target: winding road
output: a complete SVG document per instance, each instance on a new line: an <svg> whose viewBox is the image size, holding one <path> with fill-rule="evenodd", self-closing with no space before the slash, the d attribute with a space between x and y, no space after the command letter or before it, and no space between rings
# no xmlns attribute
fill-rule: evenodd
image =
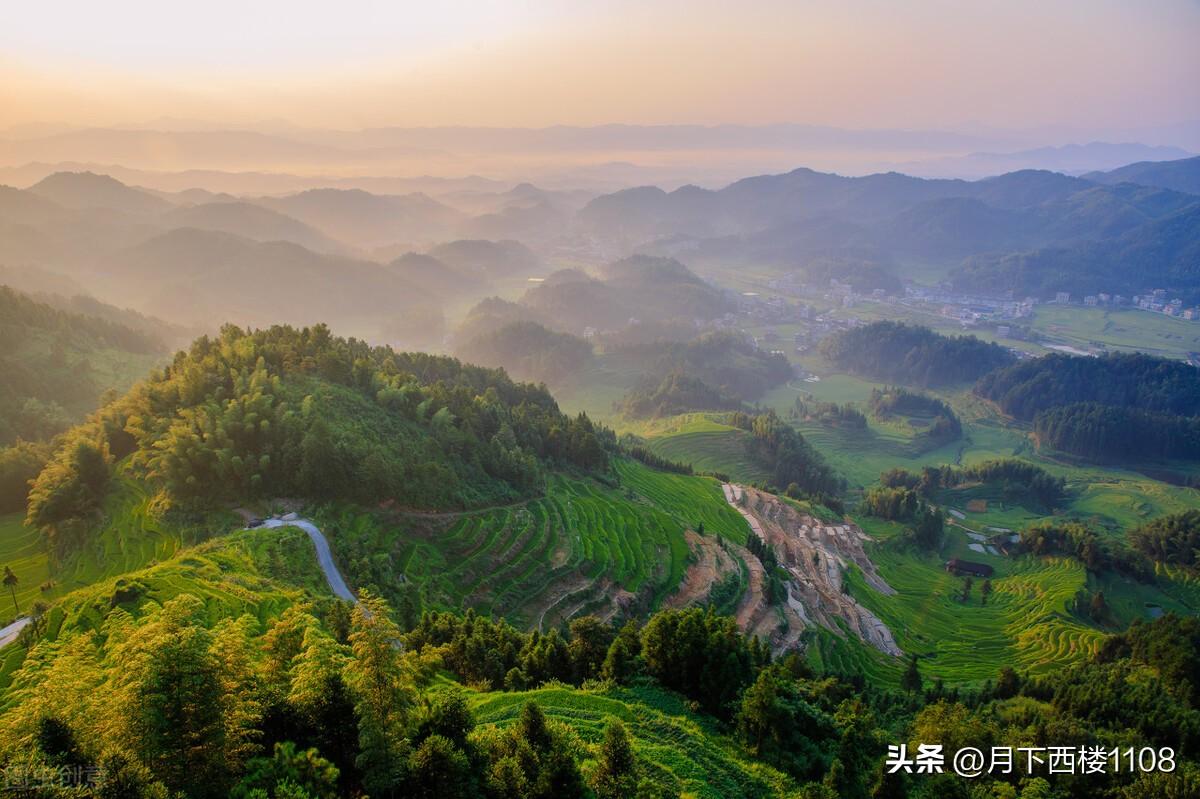
<svg viewBox="0 0 1200 799"><path fill-rule="evenodd" d="M27 616L21 617L6 627L0 628L0 649L16 640L22 629L30 623L31 619Z"/></svg>
<svg viewBox="0 0 1200 799"><path fill-rule="evenodd" d="M299 517L295 514L288 514L284 516L266 519L258 528L272 528L295 527L301 529L308 535L315 547L318 563L331 590L339 598L357 604L358 600L356 596L349 588L335 564L330 546L325 536L312 521ZM22 629L32 621L27 615L19 618L7 626L0 629L0 649L17 640Z"/></svg>
<svg viewBox="0 0 1200 799"><path fill-rule="evenodd" d="M351 591L334 563L331 549L325 536L312 521L298 517L293 513L286 516L267 519L259 526L268 528L295 527L305 531L313 543L317 553L318 563L332 592L339 598L354 603L358 602L356 595Z"/></svg>

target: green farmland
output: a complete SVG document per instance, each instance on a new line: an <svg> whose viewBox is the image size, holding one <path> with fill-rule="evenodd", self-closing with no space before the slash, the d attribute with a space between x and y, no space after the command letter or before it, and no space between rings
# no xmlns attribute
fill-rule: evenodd
<svg viewBox="0 0 1200 799"><path fill-rule="evenodd" d="M476 721L480 726L493 725L503 728L515 722L524 703L536 701L549 719L568 725L585 744L596 745L602 740L605 725L612 719L622 720L633 739L635 750L647 767L653 780L686 796L702 799L722 799L782 794L796 788L790 779L773 768L748 759L735 743L721 734L712 720L690 713L677 695L651 688L572 690L561 686L523 692L475 694L471 700Z"/></svg>
<svg viewBox="0 0 1200 799"><path fill-rule="evenodd" d="M683 530L703 524L706 533L745 541L746 523L724 500L719 483L711 478L681 476L654 471L630 460L616 463L621 487L611 488L595 481L554 476L544 497L513 506L449 516L382 515L346 510L327 513L320 519L340 560L346 564L352 581L365 582L382 572L359 562L359 553L375 552L375 560L386 559L391 574L418 586L426 605L505 617L517 625L548 627L573 616L591 612L609 616L614 610L614 595L641 595L654 607L679 586L690 557Z"/></svg>

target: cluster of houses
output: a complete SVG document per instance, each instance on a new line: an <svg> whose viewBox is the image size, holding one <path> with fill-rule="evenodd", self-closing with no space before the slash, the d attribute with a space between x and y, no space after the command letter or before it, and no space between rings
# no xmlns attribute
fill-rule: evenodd
<svg viewBox="0 0 1200 799"><path fill-rule="evenodd" d="M1139 308L1185 319L1191 321L1200 320L1200 307L1183 308L1183 300L1177 297L1167 300L1167 292L1161 289L1157 289L1149 294L1134 296L1133 301L1134 305Z"/></svg>
<svg viewBox="0 0 1200 799"><path fill-rule="evenodd" d="M1183 300L1177 297L1168 299L1168 292L1164 289L1155 289L1147 293L1127 298L1119 294L1100 293L1085 295L1082 301L1083 305L1089 307L1131 307L1154 312L1191 321L1200 320L1200 306L1184 308ZM1058 292L1054 300L1056 304L1066 305L1071 303L1072 299L1070 292Z"/></svg>
<svg viewBox="0 0 1200 799"><path fill-rule="evenodd" d="M792 304L780 296L770 296L764 297L754 292L746 292L738 297L738 315L760 324L788 324L805 321L812 317L813 309L805 304ZM725 314L731 325L737 321L732 314Z"/></svg>

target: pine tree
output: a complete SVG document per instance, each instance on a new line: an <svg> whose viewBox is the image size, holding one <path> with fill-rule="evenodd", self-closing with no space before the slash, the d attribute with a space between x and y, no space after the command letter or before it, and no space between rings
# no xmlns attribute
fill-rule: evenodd
<svg viewBox="0 0 1200 799"><path fill-rule="evenodd" d="M399 646L401 633L390 617L390 608L385 601L364 590L353 612L350 645L354 656L346 668L346 682L355 696L358 719L360 751L358 764L364 775L364 785L372 796L394 796L402 777L406 751L404 732L411 695L409 686L403 677Z"/></svg>
<svg viewBox="0 0 1200 799"><path fill-rule="evenodd" d="M901 688L910 693L920 693L923 683L918 664L918 657L914 654L910 658L907 668L901 679Z"/></svg>
<svg viewBox="0 0 1200 799"><path fill-rule="evenodd" d="M623 799L634 795L638 784L637 774L638 770L636 758L626 728L619 719L612 719L606 726L605 735L598 754L598 765L591 782L598 799Z"/></svg>

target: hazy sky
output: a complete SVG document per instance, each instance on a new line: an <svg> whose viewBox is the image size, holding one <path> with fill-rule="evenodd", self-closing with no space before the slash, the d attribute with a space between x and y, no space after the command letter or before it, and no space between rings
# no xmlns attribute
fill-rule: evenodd
<svg viewBox="0 0 1200 799"><path fill-rule="evenodd" d="M1105 128L1161 125L1200 118L1200 3L1195 0L720 0L509 1L231 0L80 0L10 3L0 24L0 128L37 121L97 124L139 122L166 115L242 124L272 118L330 127L460 124L518 126L608 123L763 123L784 121L857 127L1025 128L1052 125Z"/></svg>

